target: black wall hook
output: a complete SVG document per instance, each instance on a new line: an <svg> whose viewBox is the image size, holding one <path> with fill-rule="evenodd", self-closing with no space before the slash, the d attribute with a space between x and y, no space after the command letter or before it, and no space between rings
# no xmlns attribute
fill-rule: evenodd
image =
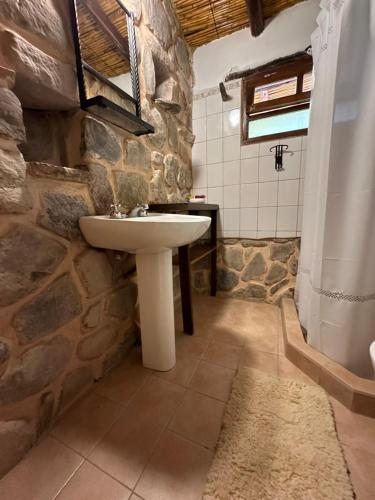
<svg viewBox="0 0 375 500"><path fill-rule="evenodd" d="M286 152L289 154L293 155L293 152L287 152L286 150L288 149L288 145L282 144L274 146L270 148L270 152L271 151L275 150L275 169L277 172L282 171L284 170L283 165L283 153Z"/></svg>

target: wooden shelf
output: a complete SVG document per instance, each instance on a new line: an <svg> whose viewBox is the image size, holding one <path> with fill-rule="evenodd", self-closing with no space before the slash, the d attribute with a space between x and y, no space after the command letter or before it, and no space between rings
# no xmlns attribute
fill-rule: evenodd
<svg viewBox="0 0 375 500"><path fill-rule="evenodd" d="M216 250L217 250L217 245L203 244L205 245L198 244L194 245L189 248L189 259L191 264L193 264L199 261ZM179 262L179 257L180 256L176 255L173 258L173 264L178 266Z"/></svg>
<svg viewBox="0 0 375 500"><path fill-rule="evenodd" d="M149 206L151 211L163 212L164 211L168 213L173 213L184 212L188 211L192 212L199 211L219 211L219 205L215 204L202 203L182 202L178 203L160 204L150 204Z"/></svg>

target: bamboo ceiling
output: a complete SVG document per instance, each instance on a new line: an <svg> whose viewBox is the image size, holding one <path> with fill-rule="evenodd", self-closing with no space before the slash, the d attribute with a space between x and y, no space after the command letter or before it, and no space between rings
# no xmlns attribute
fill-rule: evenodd
<svg viewBox="0 0 375 500"><path fill-rule="evenodd" d="M82 59L100 73L108 77L112 77L129 72L129 61L124 55L119 52L118 48L95 18L88 7L90 4L90 0L77 0L77 8L81 47ZM101 10L106 16L117 32L127 51L128 41L126 15L115 0L93 0Z"/></svg>
<svg viewBox="0 0 375 500"><path fill-rule="evenodd" d="M172 0L174 4L187 42L192 46L196 47L200 46L249 26L249 19L246 4L246 0ZM264 17L266 19L272 17L285 9L294 5L303 0L262 0Z"/></svg>

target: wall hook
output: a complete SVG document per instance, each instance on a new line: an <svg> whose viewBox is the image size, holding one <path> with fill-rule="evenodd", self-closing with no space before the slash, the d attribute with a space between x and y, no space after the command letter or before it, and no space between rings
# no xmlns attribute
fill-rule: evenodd
<svg viewBox="0 0 375 500"><path fill-rule="evenodd" d="M271 153L274 149L275 151L275 169L277 172L282 171L284 170L283 165L283 153L285 152L288 154L293 155L293 152L285 151L288 149L288 145L282 144L271 147L270 149Z"/></svg>

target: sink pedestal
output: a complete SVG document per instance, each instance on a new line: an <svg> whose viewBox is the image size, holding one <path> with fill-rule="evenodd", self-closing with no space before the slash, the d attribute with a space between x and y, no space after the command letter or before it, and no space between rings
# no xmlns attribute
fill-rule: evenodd
<svg viewBox="0 0 375 500"><path fill-rule="evenodd" d="M137 253L136 257L140 311L143 366L160 371L167 371L173 368L176 362L175 345L174 310L173 284L172 249L165 249L156 253Z"/></svg>

